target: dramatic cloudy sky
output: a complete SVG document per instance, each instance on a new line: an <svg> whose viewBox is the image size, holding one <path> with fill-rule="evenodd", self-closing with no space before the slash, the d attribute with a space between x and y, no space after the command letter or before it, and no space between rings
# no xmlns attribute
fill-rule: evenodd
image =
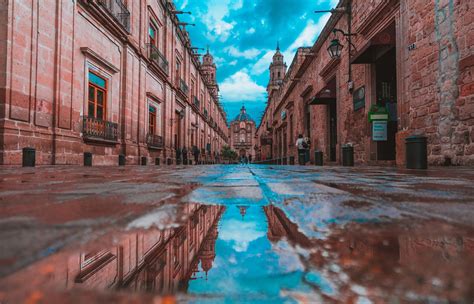
<svg viewBox="0 0 474 304"><path fill-rule="evenodd" d="M316 14L312 12L317 9L330 9L337 4L338 0L174 0L178 8L187 11L191 11L193 15L179 15L182 22L196 23L196 27L188 27L192 40L193 46L205 48L208 44L218 67L217 76L224 106L228 114L228 120L232 120L237 114L243 103L258 124L265 107L266 93L266 87L269 77L268 69L278 41L285 56L285 60L289 66L298 47L312 45L329 18L329 14Z"/></svg>

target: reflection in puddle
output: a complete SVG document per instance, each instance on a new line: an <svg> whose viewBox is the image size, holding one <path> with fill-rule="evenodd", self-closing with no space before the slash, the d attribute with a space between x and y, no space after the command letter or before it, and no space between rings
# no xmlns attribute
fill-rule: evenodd
<svg viewBox="0 0 474 304"><path fill-rule="evenodd" d="M295 290L308 291L308 287L301 283L304 272L304 268L297 255L287 253L284 249L271 243L267 237L268 229L268 224L264 210L261 206L242 207L233 205L227 208L220 221L218 238L216 242L216 257L212 270L201 269L206 273L201 275L201 279L190 282L188 291L190 294L209 295L216 297L224 297L228 299L254 301L260 300L271 301L281 300L281 292L285 290Z"/></svg>
<svg viewBox="0 0 474 304"><path fill-rule="evenodd" d="M325 239L307 238L282 210L272 205L264 206L257 204L212 205L186 204L181 211L185 219L178 227L160 230L136 230L114 236L114 245L108 250L95 245L80 253L62 252L39 262L3 280L0 291L5 290L11 302L20 302L36 290L106 290L125 291L129 294L154 295L186 294L187 301L220 300L255 302L298 302L375 300L384 302L399 298L409 301L448 300L457 301L474 297L473 263L474 259L474 239L468 231L446 224L428 222L410 227L399 224L349 224L343 227L333 226Z"/></svg>

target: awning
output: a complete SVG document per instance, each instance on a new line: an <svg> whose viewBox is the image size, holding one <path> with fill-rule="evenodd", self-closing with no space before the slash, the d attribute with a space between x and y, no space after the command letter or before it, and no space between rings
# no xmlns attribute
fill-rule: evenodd
<svg viewBox="0 0 474 304"><path fill-rule="evenodd" d="M351 59L351 64L369 64L374 63L380 58L393 48L394 48L396 43L395 39L396 33L395 28L395 24L393 23L370 39L368 43L354 55Z"/></svg>
<svg viewBox="0 0 474 304"><path fill-rule="evenodd" d="M391 44L376 44L371 40L367 45L354 55L351 60L351 64L367 64L374 63L389 51L395 46Z"/></svg>
<svg viewBox="0 0 474 304"><path fill-rule="evenodd" d="M332 81L331 81L322 89L315 95L309 104L314 105L326 105L335 102L337 97L336 94L336 82L334 78Z"/></svg>

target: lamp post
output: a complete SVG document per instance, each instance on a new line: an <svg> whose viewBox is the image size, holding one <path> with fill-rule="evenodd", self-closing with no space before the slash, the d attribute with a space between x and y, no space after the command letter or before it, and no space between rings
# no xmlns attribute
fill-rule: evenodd
<svg viewBox="0 0 474 304"><path fill-rule="evenodd" d="M334 38L329 45L328 50L331 59L337 59L341 57L342 51L344 47L340 42L340 40L336 37L339 32L343 37L347 39L348 44L349 66L349 76L348 83L349 91L352 92L353 88L351 59L352 57L352 48L356 49L352 42L352 36L356 36L356 33L352 33L352 0L348 0L345 7L339 7L331 10L315 11L315 13L342 13L347 15L348 21L348 27L347 32L337 28L333 29Z"/></svg>

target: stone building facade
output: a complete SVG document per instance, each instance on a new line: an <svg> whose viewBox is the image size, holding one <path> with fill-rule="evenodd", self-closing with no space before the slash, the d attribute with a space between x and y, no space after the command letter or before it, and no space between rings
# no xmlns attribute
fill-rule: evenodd
<svg viewBox="0 0 474 304"><path fill-rule="evenodd" d="M189 36L177 17L179 13L171 1L160 0L156 1L92 0L64 1L47 0L41 1L8 0L0 2L0 97L0 164L19 165L22 161L22 149L26 147L36 148L36 163L41 165L58 164L83 164L84 153L92 153L93 163L99 165L116 165L120 156L125 157L127 164L175 163L184 147L190 152L194 145L201 150L201 158L206 161L214 161L222 147L228 141L226 115L219 103L216 79L216 67L208 51L202 62L192 48Z"/></svg>
<svg viewBox="0 0 474 304"><path fill-rule="evenodd" d="M246 156L255 159L255 146L256 124L254 120L250 116L247 112L245 106L243 106L240 112L230 124L229 130L230 144L231 149L237 152L240 157Z"/></svg>
<svg viewBox="0 0 474 304"><path fill-rule="evenodd" d="M282 163L296 155L294 144L295 136L302 134L311 138L311 161L314 162L314 151L323 151L325 162L340 164L342 145L350 144L354 147L356 164L403 165L405 161L405 139L412 135L422 135L428 138L428 162L433 165L474 165L474 79L472 75L474 62L474 47L472 1L436 0L431 2L400 0L341 0L313 47L299 49L285 77L276 92L270 95L265 113L257 132L261 159L273 159ZM328 48L336 40L344 47L339 56L330 56ZM369 121L372 113L384 113L384 122L375 124ZM349 28L354 35L348 40ZM349 44L352 50L349 56Z"/></svg>

